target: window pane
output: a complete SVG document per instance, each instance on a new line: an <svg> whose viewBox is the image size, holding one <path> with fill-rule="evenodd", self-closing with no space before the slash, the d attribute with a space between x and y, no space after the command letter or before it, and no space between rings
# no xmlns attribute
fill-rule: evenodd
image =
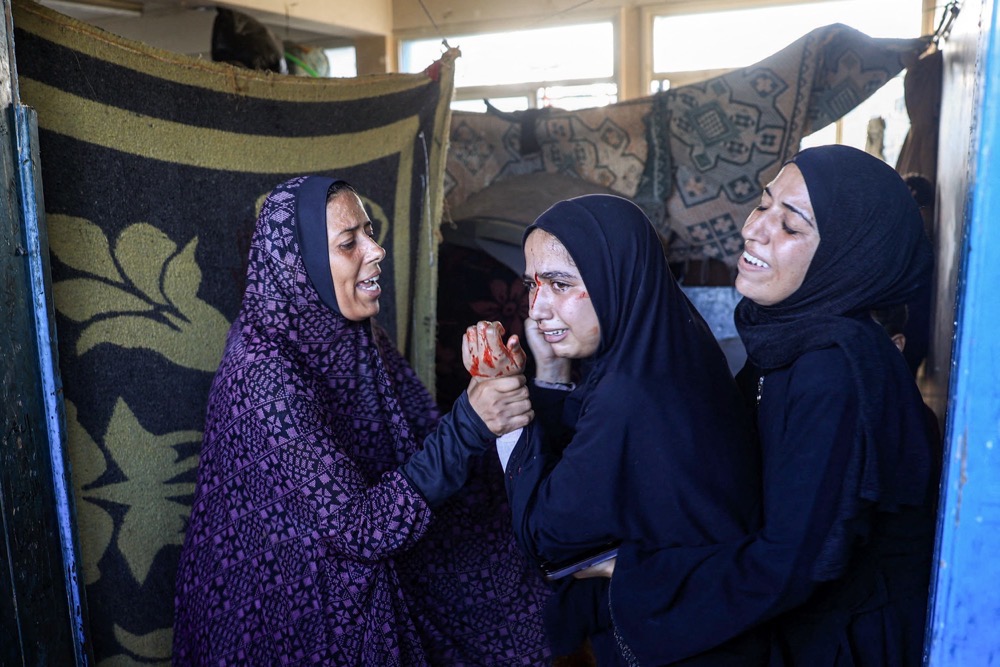
<svg viewBox="0 0 1000 667"><path fill-rule="evenodd" d="M895 164L897 160L910 124L903 97L903 73L891 80L843 118L843 134L842 143L865 150L869 123L871 119L880 117L886 122L883 139L883 154L886 161L891 164Z"/></svg>
<svg viewBox="0 0 1000 667"><path fill-rule="evenodd" d="M348 47L341 47L324 49L330 65L330 77L357 77L356 49L352 46Z"/></svg>
<svg viewBox="0 0 1000 667"><path fill-rule="evenodd" d="M448 37L448 44L460 48L462 55L456 62L456 87L480 86L585 79L611 78L614 74L614 37L612 23L602 23L490 34ZM401 51L401 72L420 72L443 53L440 39L404 41Z"/></svg>
<svg viewBox="0 0 1000 667"><path fill-rule="evenodd" d="M809 4L710 13L655 17L653 27L654 71L658 73L741 67L755 63L780 50L813 29L835 23L843 23L874 37L906 38L920 36L922 0L842 0Z"/></svg>
<svg viewBox="0 0 1000 667"><path fill-rule="evenodd" d="M529 101L527 97L523 96L511 97L489 98L490 104L500 111L509 112L525 110L529 108ZM481 112L485 113L487 109L486 105L482 99L470 99L466 100L454 100L450 105L453 110L477 112Z"/></svg>
<svg viewBox="0 0 1000 667"><path fill-rule="evenodd" d="M538 107L551 106L566 110L573 110L604 106L615 103L617 99L617 86L613 84L592 84L577 86L551 86L538 89Z"/></svg>

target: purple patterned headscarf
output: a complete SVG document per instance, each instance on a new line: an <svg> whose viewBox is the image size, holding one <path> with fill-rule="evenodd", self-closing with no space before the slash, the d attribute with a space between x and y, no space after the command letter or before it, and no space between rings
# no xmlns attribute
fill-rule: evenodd
<svg viewBox="0 0 1000 667"><path fill-rule="evenodd" d="M301 187L317 177L298 177L275 188L264 203L250 249L246 292L211 390L194 501L177 575L174 659L177 665L506 665L545 664L549 658L539 613L548 591L515 546L497 457L481 457L462 491L433 513L422 497L396 469L418 448L439 417L431 397L380 328L370 321L350 322L324 302L310 280L300 249L298 223L302 210Z"/></svg>

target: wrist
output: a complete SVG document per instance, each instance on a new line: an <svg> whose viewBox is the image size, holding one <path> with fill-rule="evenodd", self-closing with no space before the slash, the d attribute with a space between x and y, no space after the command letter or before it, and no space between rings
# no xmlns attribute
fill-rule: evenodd
<svg viewBox="0 0 1000 667"><path fill-rule="evenodd" d="M536 363L535 379L543 382L557 384L569 384L571 379L571 365L563 360L558 360L560 363L540 364Z"/></svg>
<svg viewBox="0 0 1000 667"><path fill-rule="evenodd" d="M468 390L457 398L451 410L465 427L467 446L471 445L474 450L480 447L484 450L498 435L491 430L485 421L473 405Z"/></svg>

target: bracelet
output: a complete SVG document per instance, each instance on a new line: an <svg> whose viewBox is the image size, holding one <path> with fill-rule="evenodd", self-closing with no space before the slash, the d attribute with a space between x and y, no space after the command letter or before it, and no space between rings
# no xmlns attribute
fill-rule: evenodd
<svg viewBox="0 0 1000 667"><path fill-rule="evenodd" d="M555 382L542 380L535 378L533 381L536 386L541 388L566 391L570 391L574 390L576 386L575 383Z"/></svg>

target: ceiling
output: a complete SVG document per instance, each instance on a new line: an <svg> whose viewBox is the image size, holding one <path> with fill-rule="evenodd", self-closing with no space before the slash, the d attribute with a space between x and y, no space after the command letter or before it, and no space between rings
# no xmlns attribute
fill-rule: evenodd
<svg viewBox="0 0 1000 667"><path fill-rule="evenodd" d="M220 3L207 0L36 0L42 5L126 38L140 41L157 48L190 55L210 54L212 27L216 14L215 7L224 4L235 10L251 15L266 25L280 39L308 45L336 46L349 43L360 32L350 26L338 26L328 22L301 20L241 7L232 2Z"/></svg>

